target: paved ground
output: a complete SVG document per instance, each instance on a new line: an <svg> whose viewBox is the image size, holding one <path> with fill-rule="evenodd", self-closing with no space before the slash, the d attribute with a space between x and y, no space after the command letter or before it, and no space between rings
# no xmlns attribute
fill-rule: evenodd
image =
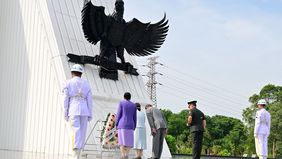
<svg viewBox="0 0 282 159"><path fill-rule="evenodd" d="M34 153L21 152L9 151L0 150L0 159L71 159L71 157L69 156L51 155L46 154ZM86 157L87 156L84 156L80 159L119 159L119 153L113 153L103 152L102 156L101 158L101 154L97 155L90 155ZM229 157L218 157L206 156L202 156L201 159L240 159L240 157L235 158ZM170 159L192 159L192 157L190 156L172 156L174 157ZM133 158L134 155L133 154L129 157L132 158ZM244 159L251 159L249 158L241 158ZM163 157L162 159L164 159Z"/></svg>
<svg viewBox="0 0 282 159"><path fill-rule="evenodd" d="M22 152L8 151L0 150L0 159L71 159L71 156L49 155L47 154L34 153ZM119 159L119 153L113 153L103 152L103 153L101 158L101 154L97 155L90 155L86 157L87 156L84 156L80 159ZM135 155L131 154L130 159L134 158L134 156ZM182 159L184 159L183 157Z"/></svg>

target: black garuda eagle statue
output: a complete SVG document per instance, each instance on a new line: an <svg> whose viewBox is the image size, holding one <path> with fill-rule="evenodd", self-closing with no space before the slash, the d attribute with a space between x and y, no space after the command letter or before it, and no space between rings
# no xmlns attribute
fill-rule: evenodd
<svg viewBox="0 0 282 159"><path fill-rule="evenodd" d="M129 55L142 56L150 55L158 50L165 40L169 27L165 14L163 19L154 24L141 22L135 18L127 23L123 18L124 10L124 4L123 0L116 0L113 15L106 15L104 6L95 6L89 0L85 0L82 12L82 28L86 39L91 43L95 45L100 41L100 54L94 57L86 56L79 56L72 54L68 54L70 61L83 64L88 63L98 65L100 66L100 70L99 74L101 78L106 78L116 80L118 79L118 74L117 70L122 70L129 74L138 75L137 70L130 63L125 61L124 56L124 48ZM120 59L121 63L117 62L116 55Z"/></svg>

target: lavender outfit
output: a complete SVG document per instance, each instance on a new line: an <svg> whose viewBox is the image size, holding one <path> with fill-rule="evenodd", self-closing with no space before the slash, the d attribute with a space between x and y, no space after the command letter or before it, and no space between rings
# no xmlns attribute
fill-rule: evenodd
<svg viewBox="0 0 282 159"><path fill-rule="evenodd" d="M119 103L116 118L116 124L118 131L118 144L122 146L131 147L133 147L134 139L134 131L136 127L136 108L135 104L128 100L124 100Z"/></svg>

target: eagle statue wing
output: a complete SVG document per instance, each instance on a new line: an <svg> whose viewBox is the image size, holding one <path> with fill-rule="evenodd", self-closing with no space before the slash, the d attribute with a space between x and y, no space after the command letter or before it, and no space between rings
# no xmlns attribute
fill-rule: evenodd
<svg viewBox="0 0 282 159"><path fill-rule="evenodd" d="M164 18L158 22L154 24L148 23L143 23L139 21L140 20L134 18L134 19L128 22L127 21L126 28L124 34L123 43L124 47L126 50L130 55L141 56L145 56L150 55L158 50L165 40L169 28L168 24L168 20L166 20L166 15L164 15Z"/></svg>
<svg viewBox="0 0 282 159"><path fill-rule="evenodd" d="M91 3L91 1L90 1L86 3L85 4L82 11L82 27L84 34L85 38L91 43L95 45L98 41L100 41L103 35L104 34L105 34L108 23L108 21L109 17L106 15L104 11L106 9L102 6L96 6Z"/></svg>

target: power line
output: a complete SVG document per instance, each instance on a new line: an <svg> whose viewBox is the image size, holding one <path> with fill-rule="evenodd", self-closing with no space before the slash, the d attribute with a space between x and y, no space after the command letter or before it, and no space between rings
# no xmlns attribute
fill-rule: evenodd
<svg viewBox="0 0 282 159"><path fill-rule="evenodd" d="M189 86L186 84L188 83L192 84L188 87L196 88L194 89L199 89L206 93L207 94L208 94L212 95L216 97L223 98L227 101L231 101L230 102L242 105L246 105L245 104L239 103L238 100L233 100L236 99L240 99L237 97L239 97L238 95L235 97L233 92L233 96L231 97L226 94L226 91L223 92L225 92L224 95L216 95L219 94L223 93L221 89L218 89L218 88L214 90L214 89L207 88L199 85L199 84L194 83L185 79L182 79L177 76L173 76L172 79L170 76L164 75L164 77L166 77L172 80L176 80L181 83L187 86ZM243 97L245 101L246 99L246 97L239 96L241 101ZM161 66L165 66L163 68L171 69L167 66L163 65ZM174 72L176 71L177 73L176 69L175 71L173 68ZM217 92L217 94L213 93L216 92ZM197 77L197 81L199 81L198 79ZM183 73L180 74L183 75ZM179 74L179 71L178 72ZM183 82L184 81L186 82Z"/></svg>
<svg viewBox="0 0 282 159"><path fill-rule="evenodd" d="M155 75L161 73L156 72L156 65L159 64L163 66L164 66L164 68L173 70L173 71L183 75L184 73L177 70L173 69L158 62L155 60L159 57L148 58L149 61L147 65L141 65L143 66L147 66L150 70L147 74L146 76L149 77L149 80L146 85L147 85L148 92L155 106L157 105L156 90L156 85L161 83L155 81L156 80ZM215 94L213 90L207 89L201 86L200 86L196 84L192 82L187 82L187 80L184 80L180 78L174 76L172 77L165 75L163 76L166 77L171 80L176 81L174 80L178 81L175 83L182 83L182 86L191 87L199 89L197 88L200 88L204 93L218 97L220 97L217 99L223 99L223 101L232 103L238 105L245 105L232 100L229 100L233 98L227 97L225 94L223 97L220 95ZM200 95L197 95L199 99L203 101L202 103L206 101L209 103L208 105L215 108L236 116L233 112L239 112L242 113L238 109L230 108L226 108L226 105L222 105L221 106L222 102L216 103L214 102L215 100L204 97ZM186 97L188 92L183 92L183 88L177 87L173 84L171 88L170 86L171 86L171 84L169 85L164 85L164 87L175 90L176 93L184 93ZM172 95L181 99L187 99L176 95L175 93L170 93L166 92L166 94L168 94ZM194 77L194 79L197 79L197 81L201 81L203 83L200 79ZM193 86L188 86L187 83L191 83L192 85ZM221 90L222 92L222 89L216 86L216 88ZM166 91L164 91L160 89L160 91L164 92ZM212 85L209 82L208 85ZM191 95L195 97L195 94ZM233 111L231 113L230 109ZM241 96L240 96L241 99L243 97ZM230 93L233 94L234 96L234 93ZM239 97L237 94L236 96ZM226 90L223 91L226 92Z"/></svg>
<svg viewBox="0 0 282 159"><path fill-rule="evenodd" d="M176 84L181 82L182 86L186 86L192 88L201 90L201 92L217 97L221 99L224 99L224 101L239 105L243 105L242 106L245 104L240 103L237 101L232 100L232 97L231 97L224 95L218 95L212 92L214 92L214 91L204 88L200 86L197 86L193 83L186 80L184 80L174 76L172 77L166 76L168 75L164 75L162 76L167 77L167 79L175 81L175 80L177 81ZM188 83L191 83L189 86ZM183 82L184 81L186 82Z"/></svg>
<svg viewBox="0 0 282 159"><path fill-rule="evenodd" d="M206 101L210 103L221 107L215 107L218 109L224 110L222 109L230 110L234 111L240 113L238 112L242 113L237 109L235 109L231 107L227 108L226 109L226 105L222 105L219 103L214 102L214 100L210 100L209 98L200 96L198 95L192 94L186 91L184 92L181 88L175 87L171 87L164 84L163 87L166 87L170 89L171 90L175 90L177 94L178 93L182 93L186 95L189 94L191 96L198 96L196 97L202 101Z"/></svg>
<svg viewBox="0 0 282 159"><path fill-rule="evenodd" d="M221 105L216 104L216 106L214 104L210 104L208 101L208 103L204 102L200 102L204 105L206 105L206 106L215 108L229 114L234 115L232 116L237 117L238 115L237 113L237 115L230 111L231 110L221 109L225 107L216 107L219 106ZM177 97L175 98L183 99L183 100L187 98L183 97L181 97L177 95L174 93L168 92L161 89L159 91L169 95L172 96ZM179 93L178 91L177 93ZM241 111L240 113L242 113Z"/></svg>
<svg viewBox="0 0 282 159"><path fill-rule="evenodd" d="M169 69L177 73L182 75L189 76L191 78L206 84L213 87L218 89L222 91L227 93L232 94L238 97L243 98L245 98L243 99L248 98L242 95L232 91L225 88L223 88L217 85L207 81L201 79L186 73L187 72L182 72L177 69L163 65L164 67Z"/></svg>

